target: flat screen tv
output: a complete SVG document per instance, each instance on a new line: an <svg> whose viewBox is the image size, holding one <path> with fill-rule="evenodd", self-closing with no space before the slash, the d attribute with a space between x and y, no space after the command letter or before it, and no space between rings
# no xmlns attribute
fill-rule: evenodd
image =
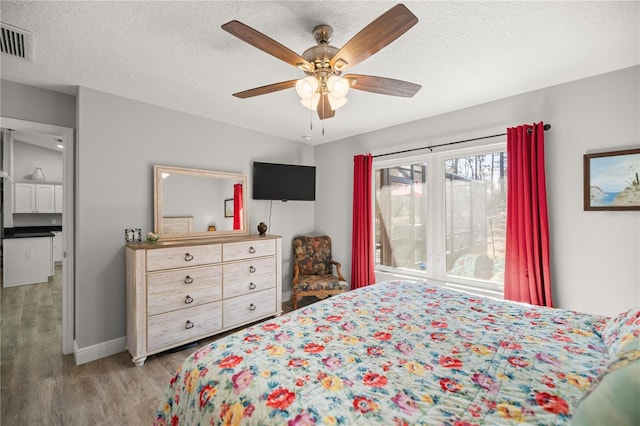
<svg viewBox="0 0 640 426"><path fill-rule="evenodd" d="M293 165L273 163L253 162L253 199L258 200L279 200L286 201L290 200L315 201L315 182L316 168L312 166Z"/></svg>

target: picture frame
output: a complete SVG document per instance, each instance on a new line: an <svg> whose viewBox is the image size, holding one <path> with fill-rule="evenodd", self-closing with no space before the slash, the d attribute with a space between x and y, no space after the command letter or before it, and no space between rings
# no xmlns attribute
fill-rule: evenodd
<svg viewBox="0 0 640 426"><path fill-rule="evenodd" d="M640 148L589 154L585 154L583 162L584 174L584 211L617 211L640 210Z"/></svg>
<svg viewBox="0 0 640 426"><path fill-rule="evenodd" d="M129 243L136 242L141 242L142 240L142 232L141 228L126 228L125 231L125 242Z"/></svg>
<svg viewBox="0 0 640 426"><path fill-rule="evenodd" d="M229 199L225 199L224 202L224 217L227 218L232 218L234 215L234 200L235 199L231 198Z"/></svg>

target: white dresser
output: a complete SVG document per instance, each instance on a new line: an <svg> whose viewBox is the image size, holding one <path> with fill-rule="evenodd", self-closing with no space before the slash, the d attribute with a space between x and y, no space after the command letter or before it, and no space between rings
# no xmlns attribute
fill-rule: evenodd
<svg viewBox="0 0 640 426"><path fill-rule="evenodd" d="M142 366L148 356L271 316L280 315L282 311L282 271L281 237L277 236L243 236L215 239L149 243L130 243L126 245L127 329L127 347L136 366Z"/></svg>

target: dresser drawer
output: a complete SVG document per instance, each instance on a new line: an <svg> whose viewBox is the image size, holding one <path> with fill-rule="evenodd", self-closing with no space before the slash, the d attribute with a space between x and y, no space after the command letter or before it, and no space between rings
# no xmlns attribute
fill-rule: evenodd
<svg viewBox="0 0 640 426"><path fill-rule="evenodd" d="M223 323L225 328L233 327L245 323L260 319L271 314L275 314L277 310L276 305L276 294L275 289L271 289L223 300Z"/></svg>
<svg viewBox="0 0 640 426"><path fill-rule="evenodd" d="M214 286L221 287L222 279L222 265L216 265L214 266L209 266L174 270L148 273L147 276L147 292L149 295L159 293L188 291L189 289L196 288Z"/></svg>
<svg viewBox="0 0 640 426"><path fill-rule="evenodd" d="M200 305L216 301L221 300L222 287L220 283L207 287L197 287L186 290L153 294L149 294L147 300L147 315L154 315Z"/></svg>
<svg viewBox="0 0 640 426"><path fill-rule="evenodd" d="M225 243L223 245L223 261L229 261L254 258L258 257L274 255L276 254L276 241L271 239L267 240L257 240L245 242Z"/></svg>
<svg viewBox="0 0 640 426"><path fill-rule="evenodd" d="M276 265L276 257L271 257L224 264L223 269L224 284L223 293L223 297L227 298L249 293L255 292L275 287Z"/></svg>
<svg viewBox="0 0 640 426"><path fill-rule="evenodd" d="M210 245L175 247L171 247L147 250L147 271L152 271L183 267L202 265L220 262L222 249L221 244L212 244Z"/></svg>
<svg viewBox="0 0 640 426"><path fill-rule="evenodd" d="M147 351L150 352L164 347L175 346L195 340L199 338L213 334L222 328L222 302L216 302L154 316L148 317L147 322Z"/></svg>

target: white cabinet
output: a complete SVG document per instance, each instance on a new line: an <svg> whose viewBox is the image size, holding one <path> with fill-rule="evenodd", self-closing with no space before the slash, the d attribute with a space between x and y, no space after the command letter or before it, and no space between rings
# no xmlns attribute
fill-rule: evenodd
<svg viewBox="0 0 640 426"><path fill-rule="evenodd" d="M277 236L244 236L194 242L186 241L160 244L130 243L126 246L127 346L135 366L142 366L149 355L216 334L275 315L282 313L282 266L281 238Z"/></svg>
<svg viewBox="0 0 640 426"><path fill-rule="evenodd" d="M16 183L15 187L14 204L13 213L52 213L57 212L55 203L56 199L56 186L60 186L60 197L62 193L62 185L26 183ZM62 200L60 202L60 211L61 213Z"/></svg>
<svg viewBox="0 0 640 426"><path fill-rule="evenodd" d="M13 213L33 213L35 210L35 184L23 183L15 183L14 202Z"/></svg>
<svg viewBox="0 0 640 426"><path fill-rule="evenodd" d="M55 209L54 185L46 184L36 184L35 195L35 213L54 213Z"/></svg>
<svg viewBox="0 0 640 426"><path fill-rule="evenodd" d="M57 213L63 213L63 186L59 184L55 184L57 185L54 185L54 212Z"/></svg>
<svg viewBox="0 0 640 426"><path fill-rule="evenodd" d="M3 239L3 287L9 287L36 283L47 282L49 276L53 275L52 242L53 237L35 237L33 238L7 238Z"/></svg>
<svg viewBox="0 0 640 426"><path fill-rule="evenodd" d="M63 235L62 232L54 231L53 246L53 262L62 262L64 257Z"/></svg>

